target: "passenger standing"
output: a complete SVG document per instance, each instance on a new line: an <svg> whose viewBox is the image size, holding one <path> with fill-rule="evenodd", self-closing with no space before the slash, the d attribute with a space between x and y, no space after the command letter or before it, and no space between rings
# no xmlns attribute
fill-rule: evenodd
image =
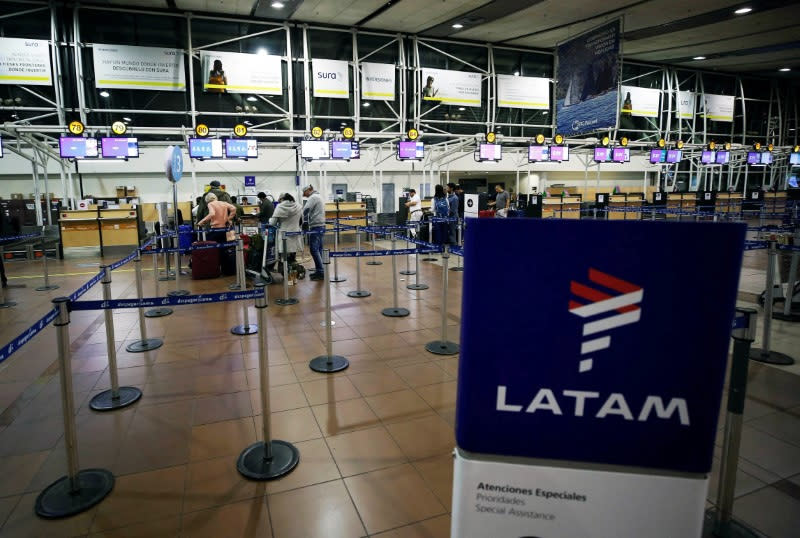
<svg viewBox="0 0 800 538"><path fill-rule="evenodd" d="M293 196L288 193L284 193L279 199L280 201L269 221L270 224L278 227L278 232L276 238L277 246L277 250L280 254L284 254L283 249L283 238L282 234L285 232L298 232L302 231L301 224L301 219L303 212L302 206L294 200ZM300 235L286 237L286 254L289 265L294 265L296 262L296 253L302 251L303 245Z"/></svg>
<svg viewBox="0 0 800 538"><path fill-rule="evenodd" d="M212 193L216 196L217 200L231 204L232 202L231 196L221 188L220 182L216 180L210 181L210 188L207 194ZM207 203L204 196L201 200L200 206L197 213L197 219L201 220L208 215Z"/></svg>
<svg viewBox="0 0 800 538"><path fill-rule="evenodd" d="M437 184L434 191L433 206L434 218L439 219L447 219L449 212L449 205L448 200L442 185ZM448 223L444 220L433 223L433 235L432 242L438 244L444 244L447 240L449 233Z"/></svg>
<svg viewBox="0 0 800 538"><path fill-rule="evenodd" d="M259 211L258 216L259 222L263 224L267 224L273 215L274 210L274 206L271 199L267 197L266 193L262 192L258 192L257 196L259 200Z"/></svg>
<svg viewBox="0 0 800 538"><path fill-rule="evenodd" d="M448 218L453 219L458 219L460 214L460 209L459 198L456 192L456 185L452 182L447 184L447 197L449 205L449 209ZM457 244L457 232L458 224L457 220L454 220L449 223L449 244Z"/></svg>
<svg viewBox="0 0 800 538"><path fill-rule="evenodd" d="M197 223L199 228L209 222L211 227L216 229L229 227L232 223L236 213L236 209L232 204L217 199L217 197L214 193L210 192L204 198L207 208L208 214ZM220 243L227 242L226 231L216 231L208 233L208 240Z"/></svg>
<svg viewBox="0 0 800 538"><path fill-rule="evenodd" d="M505 218L508 216L509 198L508 193L504 190L502 186L498 184L495 186L496 196L494 201L489 203L489 205L493 205L496 210L496 218Z"/></svg>
<svg viewBox="0 0 800 538"><path fill-rule="evenodd" d="M307 198L303 211L304 219L308 226L310 232L314 232L309 235L309 247L315 266L314 272L309 276L310 280L324 280L324 268L322 262L322 251L325 228L325 213L324 204L321 195L316 191L312 185L307 185L303 191L303 196Z"/></svg>

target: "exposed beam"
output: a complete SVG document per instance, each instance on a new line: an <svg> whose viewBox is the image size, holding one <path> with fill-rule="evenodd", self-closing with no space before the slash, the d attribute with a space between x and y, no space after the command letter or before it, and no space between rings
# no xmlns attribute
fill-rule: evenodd
<svg viewBox="0 0 800 538"><path fill-rule="evenodd" d="M452 18L444 22L427 28L419 32L421 34L436 37L443 37L456 33L462 29L454 30L451 25L457 22L463 24L465 29L477 27L483 24L489 23L547 0L503 0L502 2L496 1L491 1L481 6Z"/></svg>
<svg viewBox="0 0 800 538"><path fill-rule="evenodd" d="M403 0L388 0L386 3L370 14L360 20L353 25L358 27L363 25L392 7L400 3Z"/></svg>

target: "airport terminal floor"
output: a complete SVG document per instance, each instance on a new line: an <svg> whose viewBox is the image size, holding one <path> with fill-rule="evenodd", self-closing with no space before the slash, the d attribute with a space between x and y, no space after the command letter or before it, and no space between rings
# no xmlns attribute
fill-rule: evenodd
<svg viewBox="0 0 800 538"><path fill-rule="evenodd" d="M310 371L308 361L324 352L324 283L303 280L289 290L301 300L296 306L276 306L274 300L282 295L282 285L270 285L267 321L272 437L293 442L301 452L301 464L284 478L266 482L248 481L237 472L236 461L241 451L261 437L257 336L233 336L229 328L242 322L240 302L177 307L171 316L148 320L148 336L164 339L163 348L133 355L124 348L139 337L136 310L113 312L120 384L141 387L144 397L130 408L100 414L87 408L89 399L110 386L102 311L73 312L69 325L80 467L111 469L117 481L108 499L80 515L55 521L37 518L33 502L41 490L66 472L55 328L48 327L0 368L0 537L36 537L326 537L440 538L449 536L458 356L443 358L425 351L424 344L439 337L442 276L441 262L421 262L420 280L431 288L412 292L400 281L399 305L411 310L407 318L386 318L379 311L392 303L391 259L378 266L362 265L362 284L373 296L358 300L345 294L355 288L355 258L340 259L339 272L349 280L332 284L333 350L351 360L349 369L331 375ZM734 514L766 536L792 538L800 527L800 366L782 368L751 362ZM8 298L19 305L0 311L0 341L10 340L49 309L51 298L71 293L98 271L98 265L116 260L87 257L52 262L50 280L61 288L50 292L33 291L41 282L41 261L7 262ZM752 304L764 281L765 251L746 252L740 287L740 304ZM448 338L459 341L462 273L449 272ZM775 321L772 348L797 354L800 326ZM112 272L114 298L136 297L133 263ZM193 282L188 276L180 284L193 293L226 291L233 277ZM721 421L708 500L715 501L722 440ZM154 294L152 268L146 263L144 296ZM87 292L86 299L100 299L100 285ZM502 341L514 335L486 335ZM175 283L161 283L161 294ZM487 293L498 283L487 282Z"/></svg>

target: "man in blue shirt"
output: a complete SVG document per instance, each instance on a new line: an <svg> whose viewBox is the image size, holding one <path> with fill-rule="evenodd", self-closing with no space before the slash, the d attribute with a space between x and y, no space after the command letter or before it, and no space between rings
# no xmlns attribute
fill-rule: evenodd
<svg viewBox="0 0 800 538"><path fill-rule="evenodd" d="M460 214L459 209L459 198L456 192L457 188L453 182L447 184L447 198L449 205L448 219L458 219ZM458 221L453 221L449 223L449 243L454 245L457 244L457 231Z"/></svg>

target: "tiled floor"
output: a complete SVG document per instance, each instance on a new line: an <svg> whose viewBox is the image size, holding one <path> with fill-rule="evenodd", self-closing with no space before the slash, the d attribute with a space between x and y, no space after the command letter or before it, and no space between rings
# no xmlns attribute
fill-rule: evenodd
<svg viewBox="0 0 800 538"><path fill-rule="evenodd" d="M334 537L433 538L449 536L455 409L458 358L430 355L423 344L440 336L441 264L422 262L421 278L431 289L418 292L407 291L401 275L399 305L411 309L409 318L390 319L378 313L391 302L391 265L386 258L381 266L362 266L362 287L374 292L368 299L352 299L345 294L356 287L353 260L342 260L338 271L349 279L333 286L333 350L350 358L351 368L329 376L310 371L308 361L326 350L322 283L304 281L290 291L301 299L298 305L281 308L271 302L282 294L281 286L271 286L267 325L272 436L296 444L302 462L291 474L275 482L257 483L243 479L234 467L238 453L263 435L257 336L235 337L228 330L241 322L241 303L181 307L170 317L148 320L149 336L165 339L163 348L143 354L127 354L124 346L139 338L136 311L115 312L115 339L121 383L142 387L145 397L129 409L102 415L88 409L89 399L109 386L105 331L102 312L74 312L70 326L74 387L81 468L102 467L112 470L117 479L113 494L92 510L67 520L45 521L34 517L33 504L39 491L66 472L54 329L49 327L0 368L0 537L276 537ZM797 537L800 519L800 370L752 363L735 510L737 516L771 537ZM97 271L84 259L52 263L53 281L63 287L53 292L33 292L40 281L36 262L8 263L13 288L8 293L20 306L0 312L0 343L9 340L46 311L51 297L70 293ZM459 340L461 273L449 272L449 339ZM773 340L774 348L800 356L800 326L775 322ZM130 265L114 272L113 297L132 297L135 289ZM180 283L192 292L223 291L231 280L193 281L187 278ZM763 278L763 261L759 252L746 254L746 279ZM718 446L709 500L714 502L720 450ZM145 295L153 295L152 271L145 271ZM100 298L99 286L85 297ZM256 321L256 309L249 307L251 323Z"/></svg>

